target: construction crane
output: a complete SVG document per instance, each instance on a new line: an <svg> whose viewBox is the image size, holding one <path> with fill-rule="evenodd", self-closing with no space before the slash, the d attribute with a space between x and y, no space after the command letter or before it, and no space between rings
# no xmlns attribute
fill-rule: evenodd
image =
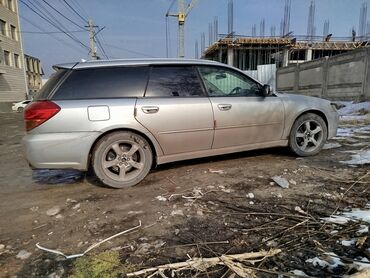
<svg viewBox="0 0 370 278"><path fill-rule="evenodd" d="M184 29L185 21L187 17L190 12L194 7L197 1L198 0L191 0L191 2L185 8L186 4L186 0L177 0L178 2L178 13L176 14L169 13L173 5L176 0L173 0L166 14L167 19L169 16L176 17L177 17L178 21L178 57L180 58L184 58L185 54L185 38Z"/></svg>

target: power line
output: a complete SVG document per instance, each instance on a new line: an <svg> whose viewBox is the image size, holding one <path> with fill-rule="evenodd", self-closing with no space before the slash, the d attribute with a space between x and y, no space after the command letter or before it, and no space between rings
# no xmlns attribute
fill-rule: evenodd
<svg viewBox="0 0 370 278"><path fill-rule="evenodd" d="M19 30L15 31L18 33L33 34L62 34L63 32L61 31L47 31L43 32L37 31L17 31ZM83 30L72 30L70 31L66 31L64 32L70 33L76 33L87 32Z"/></svg>
<svg viewBox="0 0 370 278"><path fill-rule="evenodd" d="M71 5L73 6L72 4L74 4L75 8L78 12L78 9L84 18L89 18L89 15L87 13L79 3L78 1L72 0L71 0Z"/></svg>
<svg viewBox="0 0 370 278"><path fill-rule="evenodd" d="M106 44L106 46L120 50L126 51L131 53L146 57L153 58L159 58L152 55L150 55L136 51L121 47L119 47L114 45Z"/></svg>
<svg viewBox="0 0 370 278"><path fill-rule="evenodd" d="M66 0L63 0L63 1L74 13L86 23L88 20L81 16Z"/></svg>
<svg viewBox="0 0 370 278"><path fill-rule="evenodd" d="M47 18L50 20L48 21L58 25L59 28L58 29L62 31L66 31L67 29L54 15L39 2L39 0L32 0L34 1L28 0L29 4L30 4L37 10ZM77 37L72 34L69 36L73 37L75 41L81 42ZM58 27L57 26L53 25L56 27Z"/></svg>
<svg viewBox="0 0 370 278"><path fill-rule="evenodd" d="M44 29L35 23L30 20L26 18L21 15L20 16L21 18L26 21L32 25L36 28L42 31L44 31L44 33L49 35L56 40L62 44L63 44L73 49L78 52L83 53L81 49L76 47L77 46L72 45L61 39L57 37L53 34L52 33L48 34L50 32L48 32Z"/></svg>
<svg viewBox="0 0 370 278"><path fill-rule="evenodd" d="M96 36L96 40L99 48L107 60L108 59L109 59L108 55L106 53L105 49L104 49L98 36Z"/></svg>
<svg viewBox="0 0 370 278"><path fill-rule="evenodd" d="M40 17L46 21L57 29L61 31L66 35L71 38L71 39L79 44L85 48L89 49L89 47L87 46L75 37L71 35L66 32L53 22L49 19L43 15L41 14L29 5L23 0L18 0L23 4Z"/></svg>
<svg viewBox="0 0 370 278"><path fill-rule="evenodd" d="M55 11L64 18L76 26L82 29L83 29L85 28L75 22L64 15L54 7L45 0L41 0L46 4L52 9Z"/></svg>
<svg viewBox="0 0 370 278"><path fill-rule="evenodd" d="M103 35L104 34L99 33L100 37L104 46L105 45L107 44ZM109 53L107 55L111 56L110 53L106 52Z"/></svg>

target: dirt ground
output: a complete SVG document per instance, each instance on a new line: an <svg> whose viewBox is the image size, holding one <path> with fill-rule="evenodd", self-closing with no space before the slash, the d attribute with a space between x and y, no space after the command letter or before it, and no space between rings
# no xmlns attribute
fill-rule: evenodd
<svg viewBox="0 0 370 278"><path fill-rule="evenodd" d="M129 265L130 269L137 270L150 266L183 261L196 257L214 257L223 254L234 254L278 248L282 251L277 255L248 266L256 272L258 277L276 277L280 275L294 275L289 271L302 270L308 275L318 277L337 277L357 271L349 266L360 257L369 256L369 231L361 235L363 241L360 246L337 244L342 240L359 239L357 231L362 223L354 221L347 225L325 224L320 219L338 211L348 211L354 208L363 208L368 204L370 178L368 165L351 166L340 162L351 159L351 150L364 148L369 143L370 134L364 133L348 137L344 134L330 143L339 143L341 147L324 150L318 155L308 158L297 158L284 148L269 149L175 163L161 166L151 172L143 182L129 189L117 190L102 187L91 175L73 171L32 171L24 160L20 142L24 132L21 113L1 113L0 132L0 277L67 277L73 272L72 261L36 248L36 243L48 248L57 249L67 254L81 253L93 243L135 226L141 221L142 226L133 232L113 239L92 250L90 254L96 254L105 250L115 250L119 252L122 266ZM329 251L334 253L347 264L336 268L314 266L308 259L321 256ZM228 267L220 265L206 271L205 277L229 277L232 272ZM288 189L281 188L270 179L274 176L280 176L291 182ZM184 277L199 275L198 271L191 270L180 274ZM47 215L51 207L55 209L54 216ZM23 250L24 257L18 255Z"/></svg>

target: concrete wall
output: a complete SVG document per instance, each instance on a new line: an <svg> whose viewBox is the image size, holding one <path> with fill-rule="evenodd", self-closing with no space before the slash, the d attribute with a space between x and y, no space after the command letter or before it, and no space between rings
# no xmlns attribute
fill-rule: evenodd
<svg viewBox="0 0 370 278"><path fill-rule="evenodd" d="M315 60L299 64L281 68L277 70L277 90L279 91L320 97L335 100L370 100L370 48L363 48L332 57Z"/></svg>

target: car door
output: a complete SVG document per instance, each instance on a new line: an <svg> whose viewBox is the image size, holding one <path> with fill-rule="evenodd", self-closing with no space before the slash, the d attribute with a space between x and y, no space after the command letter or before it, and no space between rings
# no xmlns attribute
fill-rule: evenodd
<svg viewBox="0 0 370 278"><path fill-rule="evenodd" d="M152 133L158 141L165 155L177 154L187 152L199 151L211 149L214 134L213 123L214 125L212 108L211 104L203 89L201 82L196 70L193 66L152 66L150 75L145 95L143 98L138 98L136 105L136 119Z"/></svg>
<svg viewBox="0 0 370 278"><path fill-rule="evenodd" d="M215 132L213 146L214 149L277 141L281 139L284 126L284 109L282 101L277 96L271 96L263 97L260 95L261 85L242 73L227 67L217 66L199 66L198 69L208 93L213 108L215 123Z"/></svg>

